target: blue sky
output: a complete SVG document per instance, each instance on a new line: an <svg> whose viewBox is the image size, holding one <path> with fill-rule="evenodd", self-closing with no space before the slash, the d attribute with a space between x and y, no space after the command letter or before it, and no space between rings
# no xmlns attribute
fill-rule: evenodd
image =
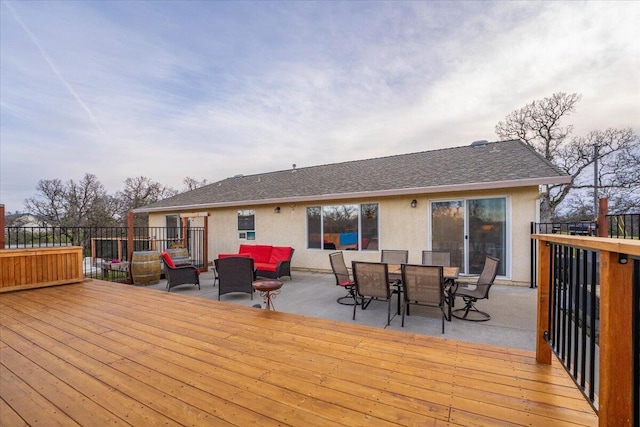
<svg viewBox="0 0 640 427"><path fill-rule="evenodd" d="M95 174L111 195L122 188L126 177L144 176L181 190L184 176L212 182L238 174L249 174L344 161L465 145L479 139L496 140L494 125L516 108L559 91L581 93L584 97L567 123L574 123L576 136L607 127L632 127L640 133L640 2L484 2L476 1L416 2L354 2L75 1L0 1L0 201L8 211L23 210L23 199L33 196L39 179L80 180L86 172Z"/></svg>

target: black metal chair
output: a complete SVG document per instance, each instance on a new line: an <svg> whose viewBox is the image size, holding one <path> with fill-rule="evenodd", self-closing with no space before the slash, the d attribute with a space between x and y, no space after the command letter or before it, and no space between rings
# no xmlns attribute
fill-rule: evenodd
<svg viewBox="0 0 640 427"><path fill-rule="evenodd" d="M499 259L487 255L483 269L476 282L468 283L462 282L458 282L456 288L453 292L453 297L462 297L465 303L464 307L453 311L452 315L459 319L479 322L480 321L488 321L491 317L488 313L478 310L474 304L479 300L484 299L488 299L489 295L489 291L496 277L499 265ZM471 312L473 317L468 317Z"/></svg>
<svg viewBox="0 0 640 427"><path fill-rule="evenodd" d="M352 261L352 268L356 293L356 297L362 298L360 305L363 311L368 307L372 300L384 301L388 302L387 327L390 323L391 315L391 291L389 282L388 265L384 263L366 262L362 262ZM354 304L353 315L353 320L355 320L357 304Z"/></svg>
<svg viewBox="0 0 640 427"><path fill-rule="evenodd" d="M444 291L443 266L402 264L402 279L404 295L404 301L402 313L402 325L404 328L405 313L408 314L408 308L410 304L435 307L441 308L442 316L442 333L445 333L445 318L450 319L450 312L448 318L445 313L445 300Z"/></svg>
<svg viewBox="0 0 640 427"><path fill-rule="evenodd" d="M161 256L165 266L165 273L167 280L167 291L170 292L171 288L185 284L191 284L197 286L200 290L199 271L195 266L188 264L176 265L169 254L166 252L162 252Z"/></svg>
<svg viewBox="0 0 640 427"><path fill-rule="evenodd" d="M218 287L219 289L218 300L220 300L220 296L229 293L240 292L245 293L249 293L252 300L254 291L253 284L255 278L254 259L247 257L237 257L233 256L231 257L219 258L214 260L216 271L218 275Z"/></svg>
<svg viewBox="0 0 640 427"><path fill-rule="evenodd" d="M355 291L355 283L351 278L347 267L345 263L342 251L329 254L330 263L336 279L336 285L344 288L348 293L347 295L337 299L338 303L346 305L359 304Z"/></svg>

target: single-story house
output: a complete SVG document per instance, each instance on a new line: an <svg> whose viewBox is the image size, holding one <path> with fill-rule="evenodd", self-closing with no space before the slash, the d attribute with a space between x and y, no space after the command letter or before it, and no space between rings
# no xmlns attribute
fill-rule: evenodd
<svg viewBox="0 0 640 427"><path fill-rule="evenodd" d="M237 252L240 243L291 246L296 249L291 268L330 271L328 253L343 249L347 264L354 260L379 261L381 249L409 249L409 263L420 263L422 250L446 250L451 252L453 264L459 266L462 274L479 274L487 253L501 259L498 281L529 285L530 276L530 221L539 221L539 197L541 185L569 183L571 178L518 139L498 142L478 141L466 146L299 168L245 176L239 175L180 194L135 210L149 213L149 227L162 227L177 224L177 218L189 216L191 226L201 226L207 216L209 261L215 259L219 253Z"/></svg>

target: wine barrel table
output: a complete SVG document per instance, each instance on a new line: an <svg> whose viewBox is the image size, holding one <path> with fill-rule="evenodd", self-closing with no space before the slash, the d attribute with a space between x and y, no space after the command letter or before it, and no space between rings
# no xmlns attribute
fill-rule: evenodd
<svg viewBox="0 0 640 427"><path fill-rule="evenodd" d="M161 273L161 264L159 251L134 251L132 257L129 268L132 280L135 285L147 285L157 283L159 282Z"/></svg>

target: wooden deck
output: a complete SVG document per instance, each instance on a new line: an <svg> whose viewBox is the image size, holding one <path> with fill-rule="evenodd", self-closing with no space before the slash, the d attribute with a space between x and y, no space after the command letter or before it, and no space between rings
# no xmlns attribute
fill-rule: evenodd
<svg viewBox="0 0 640 427"><path fill-rule="evenodd" d="M246 425L349 426L405 425L434 426L524 425L539 426L597 425L597 416L557 362L550 366L536 364L533 352L480 345L262 310L95 280L78 284L0 293L0 424L8 426L36 425L93 426L107 425L166 426Z"/></svg>

